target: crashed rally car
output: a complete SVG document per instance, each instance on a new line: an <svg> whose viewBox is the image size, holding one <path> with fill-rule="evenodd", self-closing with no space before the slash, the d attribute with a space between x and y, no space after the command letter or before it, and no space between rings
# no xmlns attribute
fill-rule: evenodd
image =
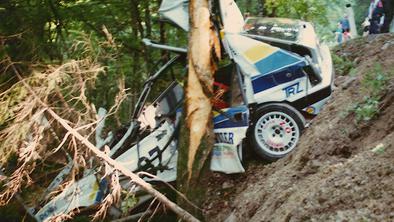
<svg viewBox="0 0 394 222"><path fill-rule="evenodd" d="M211 170L227 173L241 173L245 171L241 162L244 142L248 142L253 150L262 158L269 160L275 160L284 156L294 150L308 119L318 114L332 93L333 74L332 61L328 47L319 43L313 27L310 23L298 20L250 17L245 21L234 0L218 0L212 13L224 53L229 61L216 72L214 85L215 95L213 100L214 112L214 130L216 138L211 160ZM110 148L109 156L133 172L146 171L156 175L155 179L145 179L151 181L158 180L167 182L176 180L176 170L178 154L177 149L184 97L183 87L174 72L183 75L187 72L187 49L156 43L148 39L143 40L147 46L171 52L174 56L155 73L146 80L129 125L114 135L95 143L99 149L107 144ZM105 179L98 179L95 170L90 170L82 179L70 185L60 194L34 214L40 222L60 214L69 212L77 208L93 205L100 202L107 189ZM159 12L167 21L186 31L189 30L188 0L163 0ZM151 95L157 80L162 80L167 73L171 73L171 79L165 90L155 97ZM83 195L76 195L75 190L83 190ZM123 181L122 187L130 186L127 181ZM64 204L65 199L74 200L69 204Z"/></svg>
<svg viewBox="0 0 394 222"><path fill-rule="evenodd" d="M239 149L243 140L247 138L255 151L264 159L273 160L280 158L292 151L295 147L306 123L305 116L309 117L318 114L331 94L331 87L333 80L333 72L331 56L328 47L320 44L313 27L310 23L298 20L250 17L245 21L235 1L231 0L216 1L217 5L215 12L220 21L215 21L220 33L221 41L224 50L232 62L218 71L215 75L215 87L222 98L213 105L222 112L216 112L214 120L214 129L217 136L213 160L220 155L220 150L233 149ZM188 1L184 0L163 2L159 11L169 21L187 31L189 30L188 17ZM214 162L213 170L224 171L216 167L218 163ZM157 44L150 44L155 48L166 48ZM237 96L242 98L237 101Z"/></svg>

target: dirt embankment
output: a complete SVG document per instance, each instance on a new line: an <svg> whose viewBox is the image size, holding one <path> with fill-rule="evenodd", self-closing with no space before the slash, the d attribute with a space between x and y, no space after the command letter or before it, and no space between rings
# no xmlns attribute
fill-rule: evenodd
<svg viewBox="0 0 394 222"><path fill-rule="evenodd" d="M394 53L394 35L383 35L362 39L358 39L333 52L339 62L337 73L344 73L336 79L336 89L330 102L304 133L296 151L290 155L272 164L250 163L246 175L226 176L214 174L204 209L207 221L358 221L394 221Z"/></svg>

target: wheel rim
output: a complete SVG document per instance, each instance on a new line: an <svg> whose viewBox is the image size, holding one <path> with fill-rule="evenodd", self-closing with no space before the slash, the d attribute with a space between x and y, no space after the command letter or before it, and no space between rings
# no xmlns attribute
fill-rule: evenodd
<svg viewBox="0 0 394 222"><path fill-rule="evenodd" d="M256 140L260 148L271 155L276 156L280 156L284 155L288 153L295 148L298 141L300 135L300 131L298 126L296 122L293 118L286 114L282 112L270 112L260 117L256 124L254 132Z"/></svg>

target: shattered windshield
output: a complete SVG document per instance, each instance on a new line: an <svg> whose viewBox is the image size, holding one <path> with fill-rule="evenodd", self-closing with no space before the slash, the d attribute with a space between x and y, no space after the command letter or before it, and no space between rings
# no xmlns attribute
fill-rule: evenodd
<svg viewBox="0 0 394 222"><path fill-rule="evenodd" d="M290 22L290 20L285 20L281 21L280 19L276 20L277 19L254 18L250 18L246 20L245 29L246 33L255 35L259 35L267 37L285 40L290 41L296 41L299 34L299 30L298 23L294 22Z"/></svg>

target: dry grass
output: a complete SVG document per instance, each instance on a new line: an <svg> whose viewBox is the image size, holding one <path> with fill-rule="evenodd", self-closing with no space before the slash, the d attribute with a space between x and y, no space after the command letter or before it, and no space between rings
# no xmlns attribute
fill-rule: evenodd
<svg viewBox="0 0 394 222"><path fill-rule="evenodd" d="M100 166L100 160L94 159L88 149L84 146L45 112L48 106L53 110L71 126L88 139L94 142L94 135L98 122L102 119L98 118L96 109L86 96L88 90L94 87L98 75L105 73L105 68L98 63L98 56L92 51L97 50L85 35L75 44L71 50L82 50L84 58L70 61L61 65L32 65L28 74L21 75L21 71L16 63L7 58L1 62L2 71L15 74L19 81L0 94L0 164L7 169L12 169L8 165L11 157L17 156L17 164L10 176L1 179L6 182L0 190L0 206L6 205L14 196L23 189L37 183L44 184L48 182L34 181L33 172L38 169L44 169L36 167L45 165L47 160L56 161L59 149L71 155L75 163L72 172L58 189L62 189L63 185L75 180L75 176L79 174L79 169L92 167L87 163L91 160ZM117 173L112 173L111 192L96 215L104 217L109 206L119 201L120 189ZM119 84L120 91L116 98L115 104L109 111L106 117L116 113L120 105L127 96L123 84ZM61 221L72 216L72 214L62 215L51 220L55 221ZM35 202L26 199L26 202Z"/></svg>
<svg viewBox="0 0 394 222"><path fill-rule="evenodd" d="M45 185L48 181L35 181L35 174L45 174L45 166L47 160L56 161L60 150L71 155L74 163L70 175L50 194L59 193L69 184L82 176L78 169L93 170L98 174L110 179L109 193L102 202L93 218L97 220L105 218L108 210L111 206L119 204L121 198L122 188L119 181L119 172L130 178L130 182L134 183L152 195L187 221L197 221L194 217L172 202L139 177L118 164L94 146L94 135L99 124L101 120L98 116L95 106L86 97L87 92L94 84L98 75L105 72L105 68L99 65L97 56L90 56L96 49L87 39L82 39L75 44L74 50L82 51L79 55L85 57L78 60L73 60L61 65L31 66L31 72L22 76L15 63L8 59L1 61L0 64L5 72L13 72L20 81L0 94L0 164L13 173L8 177L0 179L7 182L0 190L0 206L6 205L17 193L34 184ZM109 111L105 118L116 113L120 105L127 96L123 82L119 81L119 92L115 100L115 104ZM54 216L48 220L52 221L63 221L72 218L77 211ZM9 160L13 155L17 155L17 164L14 170L8 166ZM39 199L39 191L32 198ZM37 204L36 201L27 200L25 201ZM159 204L154 211L158 210Z"/></svg>

